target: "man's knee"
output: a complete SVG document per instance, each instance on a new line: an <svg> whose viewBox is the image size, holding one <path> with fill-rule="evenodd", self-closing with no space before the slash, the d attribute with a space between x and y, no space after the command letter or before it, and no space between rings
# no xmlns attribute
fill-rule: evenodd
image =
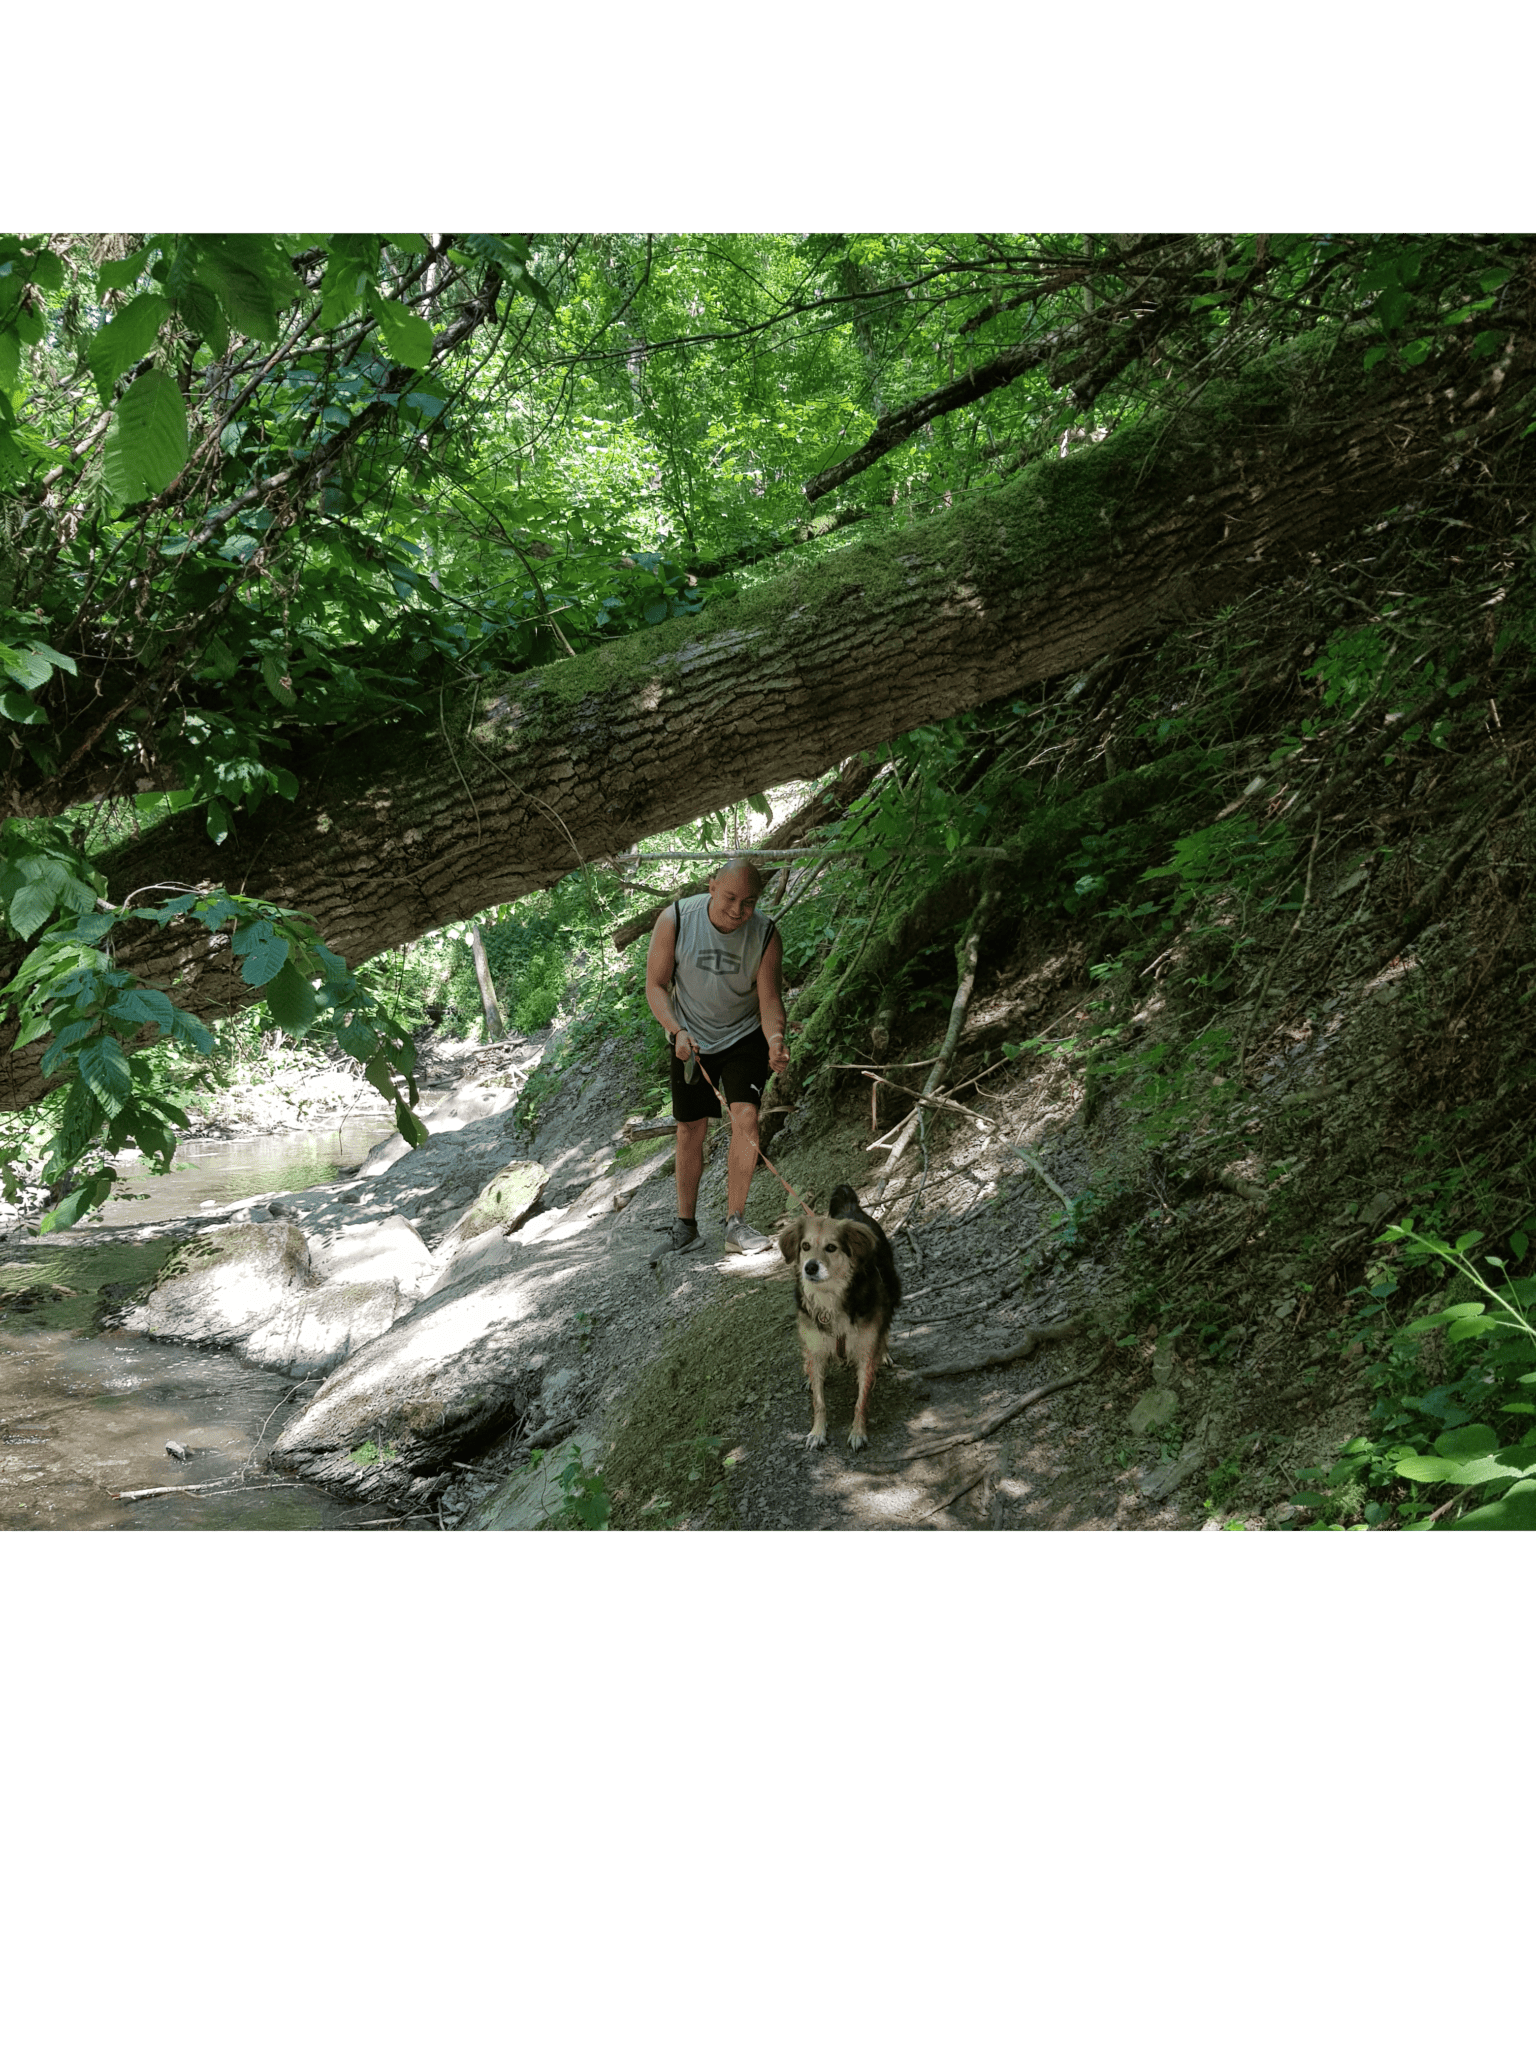
<svg viewBox="0 0 1536 2048"><path fill-rule="evenodd" d="M730 1109L733 1134L740 1133L743 1137L755 1140L758 1133L759 1116L756 1105L746 1102L734 1102L729 1105Z"/></svg>
<svg viewBox="0 0 1536 2048"><path fill-rule="evenodd" d="M676 1126L676 1139L679 1149L702 1144L708 1122L708 1118L700 1118L695 1120L681 1121Z"/></svg>

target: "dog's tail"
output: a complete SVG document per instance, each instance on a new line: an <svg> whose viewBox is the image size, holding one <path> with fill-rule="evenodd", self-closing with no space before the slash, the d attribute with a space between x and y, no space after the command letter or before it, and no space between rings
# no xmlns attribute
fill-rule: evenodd
<svg viewBox="0 0 1536 2048"><path fill-rule="evenodd" d="M828 1212L832 1218L858 1218L867 1220L854 1189L849 1183L840 1183L832 1189Z"/></svg>

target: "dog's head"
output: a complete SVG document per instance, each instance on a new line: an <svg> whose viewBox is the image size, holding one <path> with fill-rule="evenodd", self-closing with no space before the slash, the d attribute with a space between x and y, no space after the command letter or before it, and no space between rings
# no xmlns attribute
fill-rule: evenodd
<svg viewBox="0 0 1536 2048"><path fill-rule="evenodd" d="M877 1240L868 1225L851 1219L804 1215L789 1220L779 1232L778 1243L782 1255L810 1285L844 1283L859 1265L874 1255Z"/></svg>

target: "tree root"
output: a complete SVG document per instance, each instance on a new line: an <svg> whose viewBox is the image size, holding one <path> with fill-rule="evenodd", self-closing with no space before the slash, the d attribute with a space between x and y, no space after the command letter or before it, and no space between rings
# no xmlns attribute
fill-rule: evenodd
<svg viewBox="0 0 1536 2048"><path fill-rule="evenodd" d="M940 1455L990 1436L1032 1405L1056 1392L1090 1378L1097 1369L1096 1365L1031 1390L973 1429L903 1454L888 1464L868 1465L864 1469L873 1472L896 1472L906 1465L921 1459Z"/></svg>
<svg viewBox="0 0 1536 2048"><path fill-rule="evenodd" d="M1085 1324L1086 1317L1076 1316L1053 1325L1031 1327L1017 1345L1005 1352L992 1355L980 1361L961 1361L933 1367L916 1369L916 1377L926 1379L954 1376L1015 1365L1028 1357L1039 1343L1069 1337L1080 1333Z"/></svg>

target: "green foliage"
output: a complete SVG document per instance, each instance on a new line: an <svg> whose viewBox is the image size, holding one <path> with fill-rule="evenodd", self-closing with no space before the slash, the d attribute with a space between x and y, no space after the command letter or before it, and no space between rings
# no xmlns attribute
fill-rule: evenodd
<svg viewBox="0 0 1536 2048"><path fill-rule="evenodd" d="M568 1447L564 1462L554 1476L560 1497L560 1507L546 1519L546 1528L605 1530L610 1526L611 1505L600 1465L588 1467L579 1444L572 1442ZM546 1454L541 1448L530 1452L530 1467L538 1471L546 1459Z"/></svg>
<svg viewBox="0 0 1536 2048"><path fill-rule="evenodd" d="M1536 1415L1536 1327L1526 1311L1536 1297L1536 1278L1515 1277L1511 1269L1529 1258L1532 1225L1510 1234L1508 1258L1473 1249L1485 1241L1482 1231L1464 1232L1454 1241L1416 1229L1412 1220L1390 1227L1375 1241L1405 1254L1401 1274L1390 1268L1358 1291L1352 1336L1369 1354L1368 1379L1375 1392L1369 1432L1349 1441L1330 1468L1305 1468L1296 1504L1317 1510L1329 1527L1352 1522L1374 1527L1395 1516L1399 1527L1536 1527L1531 1505L1536 1489ZM1432 1280L1458 1279L1472 1298L1452 1301L1398 1324L1391 1302L1408 1276ZM1455 1505L1461 1493L1481 1497L1457 1521L1441 1522L1438 1510ZM1457 1494L1437 1503L1429 1495L1449 1485Z"/></svg>
<svg viewBox="0 0 1536 2048"><path fill-rule="evenodd" d="M18 1048L48 1036L41 1072L49 1078L70 1076L42 1174L49 1183L62 1181L91 1157L134 1143L159 1173L169 1172L185 1111L163 1088L154 1060L136 1047L146 1031L210 1055L215 1041L202 1022L173 1003L166 989L142 983L113 965L113 941L137 920L164 927L187 918L213 934L227 934L244 982L261 992L266 1014L294 1038L321 1024L342 1050L358 1060L368 1081L394 1109L398 1128L412 1145L420 1141L413 1043L340 958L320 941L310 920L277 906L226 892L168 892L170 900L156 906L96 908L102 878L77 855L57 827L30 836L12 821L0 836L0 894L12 932L35 943L0 998L16 1008ZM67 1228L110 1195L116 1169L101 1164L43 1218L43 1230ZM25 1138L19 1133L4 1147L9 1179ZM408 1103L395 1083L397 1073L409 1089Z"/></svg>

